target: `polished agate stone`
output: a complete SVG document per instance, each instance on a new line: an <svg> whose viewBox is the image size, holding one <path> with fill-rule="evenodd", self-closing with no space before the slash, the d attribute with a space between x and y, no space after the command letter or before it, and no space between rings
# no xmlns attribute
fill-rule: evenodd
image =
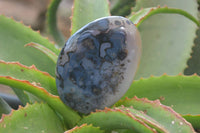
<svg viewBox="0 0 200 133"><path fill-rule="evenodd" d="M75 110L82 113L87 114L98 109L103 109L112 105L116 102L123 96L130 86L133 80L139 62L141 51L141 41L139 33L137 29L133 23L129 20L123 17L117 16L111 16L98 19L88 24L83 27L70 37L62 49L58 58L56 72L56 82L59 95L63 102Z"/></svg>

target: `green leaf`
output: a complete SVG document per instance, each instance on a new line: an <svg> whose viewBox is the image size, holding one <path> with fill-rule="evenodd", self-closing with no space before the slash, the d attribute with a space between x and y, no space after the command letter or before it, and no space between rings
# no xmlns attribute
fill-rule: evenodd
<svg viewBox="0 0 200 133"><path fill-rule="evenodd" d="M21 64L18 62L8 62L0 61L0 75L3 76L9 76L13 77L17 79L23 80L27 80L32 83L38 86L44 87L47 91L54 95L58 95L57 89L56 86L55 79L46 72L39 71L34 65L30 67L25 66ZM41 101L36 97L35 97L29 93L22 90L16 89L13 88L14 91L24 105L26 105L26 103L33 103L36 101Z"/></svg>
<svg viewBox="0 0 200 133"><path fill-rule="evenodd" d="M61 121L56 114L48 105L43 103L39 104L40 103L36 103L32 105L27 105L25 108L21 107L17 110L12 110L11 114L7 115L3 115L3 116L0 122L0 132L3 133L14 133L12 132L19 133L63 133L64 131L64 127Z"/></svg>
<svg viewBox="0 0 200 133"><path fill-rule="evenodd" d="M106 130L124 129L130 129L134 131L147 133L151 133L154 132L154 129L153 129L147 125L142 121L139 120L125 111L116 108L114 109L105 108L105 110L98 110L94 113L92 113L84 118L77 124L80 125L84 123L91 124L94 126L100 127L101 129Z"/></svg>
<svg viewBox="0 0 200 133"><path fill-rule="evenodd" d="M169 75L176 75L181 72L183 72L186 66L186 63L190 56L191 49L193 45L193 41L195 37L195 33L197 26L192 22L188 19L182 16L174 14L175 15L167 14L160 14L151 17L140 25L139 30L141 34L142 42L142 54L139 68L136 74L135 80L141 77L148 77L151 75L159 76L166 72ZM136 6L134 9L135 12L143 8L155 7L159 5L162 6L167 6L170 8L176 8L181 9L186 11L192 15L197 18L197 1L179 0L175 0L171 1L167 0L136 0Z"/></svg>
<svg viewBox="0 0 200 133"><path fill-rule="evenodd" d="M194 115L199 114L200 110L200 96L199 98L200 90L200 77L198 76L185 76L181 75L175 76L170 76L164 75L160 77L152 77L145 79L141 79L133 82L129 89L123 97L123 99L126 97L132 98L132 97L136 96L140 98L145 97L151 100L153 100L160 99L162 104L164 104L170 106L177 112L183 114L192 114Z"/></svg>
<svg viewBox="0 0 200 133"><path fill-rule="evenodd" d="M9 61L18 61L23 64L29 66L33 64L39 69L47 72L54 76L55 74L55 63L52 61L42 53L38 50L27 47L24 47L25 44L32 42L38 43L49 49L55 53L59 53L59 51L53 44L49 42L49 40L43 37L37 32L34 31L30 28L25 26L21 23L15 22L13 19L0 15L0 60Z"/></svg>
<svg viewBox="0 0 200 133"><path fill-rule="evenodd" d="M25 91L14 88L12 88L12 89L16 95L17 95L19 99L22 103L22 105L26 105L28 103L32 104L33 103L37 101L37 102L42 101L40 99L36 97Z"/></svg>
<svg viewBox="0 0 200 133"><path fill-rule="evenodd" d="M64 104L60 99L59 97L51 94L47 92L44 88L31 84L29 81L25 80L21 80L15 79L11 77L7 76L0 76L0 84L8 85L8 86L19 89L27 91L48 103L55 111L62 115L62 116L65 121L67 126L72 127L75 125L80 118L80 116L73 110L69 107Z"/></svg>
<svg viewBox="0 0 200 133"><path fill-rule="evenodd" d="M179 9L171 8L166 7L168 6L162 7L158 6L158 7L145 8L140 10L129 17L130 20L138 27L140 26L143 21L152 16L156 14L166 13L171 14L177 14L182 15L186 17L195 23L196 23L197 26L200 26L200 24L198 20L190 14L187 12L183 10Z"/></svg>
<svg viewBox="0 0 200 133"><path fill-rule="evenodd" d="M33 65L29 67L23 65L18 62L8 62L0 61L0 75L3 76L10 76L17 79L23 80L27 80L33 84L36 84L34 85L42 87L44 88L50 93L54 95L58 95L55 79L46 72L43 72L39 70Z"/></svg>
<svg viewBox="0 0 200 133"><path fill-rule="evenodd" d="M155 120L144 113L145 112L139 111L137 110L132 107L128 108L127 108L122 105L122 107L117 107L119 108L124 111L125 111L139 120L142 121L149 126L154 129L158 132L169 132L169 130L164 128L162 125Z"/></svg>
<svg viewBox="0 0 200 133"><path fill-rule="evenodd" d="M137 132L132 130L124 129L115 129L114 132L115 133L115 132L120 133L139 133Z"/></svg>
<svg viewBox="0 0 200 133"><path fill-rule="evenodd" d="M109 11L109 7L108 0L94 0L90 1L86 0L75 0L74 3L72 18L71 23L71 35L73 34L79 29L88 23L98 18L108 16L110 15Z"/></svg>
<svg viewBox="0 0 200 133"><path fill-rule="evenodd" d="M181 133L185 132L187 133L191 132L195 132L193 128L190 123L189 123L177 113L174 110L167 106L161 104L159 100L153 101L149 101L148 99L144 98L140 99L136 97L135 97L131 99L126 98L125 100L121 100L116 103L115 106L120 106L122 105L126 107L134 107L135 110L141 111L156 121L161 125L168 131L174 133L181 132ZM138 115L140 114L135 114ZM132 113L134 113L133 111Z"/></svg>
<svg viewBox="0 0 200 133"><path fill-rule="evenodd" d="M97 127L94 127L91 125L84 124L79 127L77 127L77 126L72 129L65 132L66 133L105 133Z"/></svg>
<svg viewBox="0 0 200 133"><path fill-rule="evenodd" d="M185 70L184 73L186 75L190 75L196 73L199 75L200 75L200 59L199 61L200 57L200 51L199 53L200 49L200 26L196 32L196 37L194 41L194 45L192 49L191 56L187 62L187 66L188 65Z"/></svg>
<svg viewBox="0 0 200 133"><path fill-rule="evenodd" d="M126 16L130 14L131 12L131 8L135 6L136 0L118 0L117 2L112 9L111 12L112 15L123 16L125 17Z"/></svg>
<svg viewBox="0 0 200 133"><path fill-rule="evenodd" d="M3 113L4 114L9 114L10 113L12 108L5 102L3 98L0 97L0 119Z"/></svg>
<svg viewBox="0 0 200 133"><path fill-rule="evenodd" d="M57 55L53 52L47 48L41 45L42 44L38 44L36 43L32 42L27 44L24 46L29 46L37 49L43 53L56 64L57 62L58 55Z"/></svg>
<svg viewBox="0 0 200 133"><path fill-rule="evenodd" d="M57 20L56 16L57 10L61 1L62 0L52 0L48 8L47 13L47 22L50 34L54 37L55 41L57 42L59 46L63 46L65 43L65 39L61 32L58 29L57 24Z"/></svg>
<svg viewBox="0 0 200 133"><path fill-rule="evenodd" d="M199 125L200 121L200 115L183 115L183 116L187 121L191 123L195 130L199 131L200 129L200 123Z"/></svg>

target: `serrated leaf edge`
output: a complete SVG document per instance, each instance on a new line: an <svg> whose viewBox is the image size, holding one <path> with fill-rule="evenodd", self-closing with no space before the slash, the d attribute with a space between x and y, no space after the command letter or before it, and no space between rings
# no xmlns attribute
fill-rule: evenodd
<svg viewBox="0 0 200 133"><path fill-rule="evenodd" d="M142 77L140 77L140 79L135 80L132 82L136 81L145 80L146 79L155 78L168 77L182 77L180 76L185 77L199 77L200 79L200 76L195 73L191 75L185 75L182 73L180 73L176 75L169 75L166 73L164 73L160 76L150 75L150 76L146 78Z"/></svg>
<svg viewBox="0 0 200 133"><path fill-rule="evenodd" d="M148 125L151 127L152 126L156 127L156 129L158 129L160 131L167 133L169 133L169 131L168 131L161 125L155 120L144 113L146 112L142 111L139 111L141 113L150 119L146 119L145 117L141 116L136 113L131 112L130 108L131 109L134 109L133 106L129 107L129 108L122 105L121 104L121 108L125 110L123 111L125 111L131 114L132 115L133 115L138 119L143 121ZM120 107L116 107L114 108L118 108ZM134 110L138 110L137 111L139 110L136 109Z"/></svg>
<svg viewBox="0 0 200 133"><path fill-rule="evenodd" d="M41 35L40 30L35 31L35 30L32 29L30 25L28 25L28 26L24 24L22 20L21 21L17 21L12 17L14 16L9 17L3 14L0 14L0 16L3 16L16 22L17 23L21 24L27 28L32 30L34 32L41 36L49 42L49 44L50 44L56 48L55 46L55 42L54 41L50 41L48 37L45 37Z"/></svg>
<svg viewBox="0 0 200 133"><path fill-rule="evenodd" d="M72 127L80 118L80 116L73 110L69 107L63 103L59 97L60 96L53 95L47 91L47 90L42 87L37 86L33 84L26 80L21 80L13 78L9 76L0 76L0 78L1 78L25 84L24 89L23 87L19 89L21 89L27 91L42 99L48 103L53 109L62 115L66 123L69 127ZM67 117L70 115L71 115L71 117ZM10 86L13 87L15 86ZM27 89L28 88L30 89Z"/></svg>
<svg viewBox="0 0 200 133"><path fill-rule="evenodd" d="M80 125L82 126L76 126L73 128L64 132L65 133L71 133L72 132L80 129L87 126L89 127L93 127L92 124L89 124L89 125L85 123L85 124ZM98 127L94 127L97 128L100 130L100 128Z"/></svg>
<svg viewBox="0 0 200 133"><path fill-rule="evenodd" d="M56 64L58 55L55 54L57 53L55 53L49 49L44 46L34 42L30 42L30 43L24 45L24 47L28 47L26 46L32 47L38 50L44 54L49 58Z"/></svg>
<svg viewBox="0 0 200 133"><path fill-rule="evenodd" d="M118 112L123 114L136 121L144 126L150 130L155 133L157 133L157 131L153 128L152 128L149 126L144 122L138 119L129 112L126 112L118 108L115 108L113 109L105 107L104 110L101 110L97 109L96 112L91 112L91 114L102 113L114 112Z"/></svg>
<svg viewBox="0 0 200 133"><path fill-rule="evenodd" d="M25 109L32 104L27 103L24 107L20 105L19 105L17 110L11 109L11 112L8 114L2 114L2 116L0 120L0 123L4 122L5 117L11 117L15 111L16 111L20 110ZM34 104L37 103L36 101ZM5 127L4 126L4 128L5 128Z"/></svg>
<svg viewBox="0 0 200 133"><path fill-rule="evenodd" d="M35 65L29 66L24 65L19 62L6 62L2 60L0 60L0 63L10 65L8 64L12 64L17 65L26 69L34 70L39 72L42 73L42 74L47 76L51 78L51 79L55 79L47 72L42 71L38 69L37 69Z"/></svg>
<svg viewBox="0 0 200 133"><path fill-rule="evenodd" d="M195 132L191 124L192 123L190 123L184 119L181 115L174 111L171 107L164 105L160 102L161 101L157 99L157 100L152 101L147 98L139 98L136 96L132 97L134 98L129 98L127 97L123 100L118 100L121 102L126 101L124 100L131 101L133 99L137 101L142 101L146 103L154 104L154 105L162 107L163 109L168 111L176 116L176 118L182 121L191 128L191 131L192 129L194 133Z"/></svg>
<svg viewBox="0 0 200 133"><path fill-rule="evenodd" d="M193 45L191 49L190 55L187 60L185 69L183 70L184 74L186 70L189 69L190 65L189 67L189 61L193 59L193 56L192 56L195 52L193 49L193 47L194 49L197 44L196 45L195 40L199 38L197 32L199 29L196 29L196 34L194 35L196 35L193 41ZM197 73L195 73L192 75L196 74L197 76Z"/></svg>
<svg viewBox="0 0 200 133"><path fill-rule="evenodd" d="M175 8L169 8L168 6L164 6L162 7L158 5L157 7L146 8L146 9L150 9L146 14L146 15L140 18L137 22L138 23L134 23L136 27L139 27L142 22L146 19L155 14L166 13L173 13L182 15L186 17L192 21L198 26L200 26L200 22L193 16L187 12L183 10ZM149 17L149 15L152 11L156 11L156 9L170 9L171 11L172 12L164 12L166 11L162 12L157 12L157 13L155 12L151 15ZM132 12L130 16L129 17L130 21L132 17L132 15L134 15L139 12L143 10L145 8L141 8L140 10L136 12ZM173 9L175 11L172 11Z"/></svg>

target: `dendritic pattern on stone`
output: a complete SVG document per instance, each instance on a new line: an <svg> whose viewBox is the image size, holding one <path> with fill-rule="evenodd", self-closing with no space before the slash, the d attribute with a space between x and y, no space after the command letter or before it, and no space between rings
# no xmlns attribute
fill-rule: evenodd
<svg viewBox="0 0 200 133"><path fill-rule="evenodd" d="M58 58L56 72L56 81L59 95L62 100L65 104L82 113L87 114L98 109L103 109L104 107L108 107L112 105L121 98L128 89L133 79L135 72L137 68L141 52L141 43L139 34L134 24L129 20L125 18L117 16L111 16L98 19L88 24L75 33L73 36L71 36L62 49L60 54Z"/></svg>

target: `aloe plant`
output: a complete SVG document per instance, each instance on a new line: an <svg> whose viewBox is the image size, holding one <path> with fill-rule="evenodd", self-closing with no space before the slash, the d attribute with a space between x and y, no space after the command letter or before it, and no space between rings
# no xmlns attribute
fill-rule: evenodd
<svg viewBox="0 0 200 133"><path fill-rule="evenodd" d="M65 41L64 37L58 29L56 23L56 11L61 0L52 0L47 11L47 22L50 33L55 38L56 44L54 44L37 32L10 18L0 15L0 83L11 87L24 105L15 110L10 107L1 97L0 100L0 113L1 117L0 124L0 132L14 132L25 133L29 132L80 133L87 133L120 132L118 133L139 132L143 133L152 132L184 132L188 133L200 130L200 111L199 104L200 82L198 62L200 58L198 48L199 23L197 15L198 11L198 5L197 1L177 0L172 1L164 0L140 0L134 1L128 0L127 3L120 0L116 4L111 12L114 15L118 15L125 16L135 24L141 34L142 42L142 53L140 63L133 82L128 90L121 99L112 106L97 110L88 114L83 114L74 110L68 106L64 104L58 94L55 80L56 76L55 71L57 59L60 52L60 47L64 46ZM111 16L109 6L108 0L95 0L91 1L85 0L74 0L73 11L71 21L71 35L75 34L81 27L98 18ZM197 35L194 34L197 30Z"/></svg>

